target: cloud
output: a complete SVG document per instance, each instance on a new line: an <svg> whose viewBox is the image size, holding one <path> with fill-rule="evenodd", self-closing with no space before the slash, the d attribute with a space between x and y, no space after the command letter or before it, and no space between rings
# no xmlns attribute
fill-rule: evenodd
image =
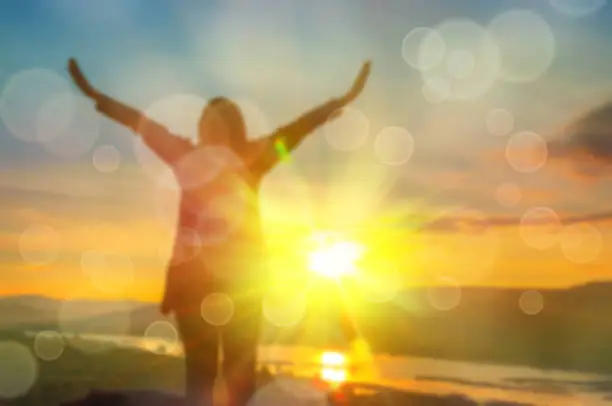
<svg viewBox="0 0 612 406"><path fill-rule="evenodd" d="M170 217L175 207L158 201L158 187L136 166L124 166L114 174L101 174L91 165L72 164L74 165L44 165L12 168L3 172L5 175L0 182L1 207L0 222L3 226L25 221L66 221L79 222L147 220L155 219L162 209L167 210ZM22 218L29 213L30 219ZM34 219L34 213L38 213L38 217Z"/></svg>
<svg viewBox="0 0 612 406"><path fill-rule="evenodd" d="M418 228L423 231L442 233L464 232L467 233L482 232L492 227L505 227L520 226L522 217L500 216L487 216L475 211L465 210L457 210L464 213L458 215L440 216L435 219L425 222ZM576 215L570 215L558 218L561 224L566 225L581 223L609 223L612 219L612 210ZM551 219L547 217L542 216L542 218L530 218L529 223L529 227L546 226L551 224Z"/></svg>
<svg viewBox="0 0 612 406"><path fill-rule="evenodd" d="M59 223L85 221L91 222L126 219L136 216L140 217L138 208L120 204L122 199L110 197L73 196L59 192L5 187L0 187L0 193L4 199L1 204L2 210L0 217L0 223L5 227L18 224L25 224L34 222L41 223Z"/></svg>
<svg viewBox="0 0 612 406"><path fill-rule="evenodd" d="M548 143L549 157L553 162L560 164L563 169L572 169L568 172L582 179L590 179L612 175L612 102L606 102L583 112L574 119L553 133Z"/></svg>

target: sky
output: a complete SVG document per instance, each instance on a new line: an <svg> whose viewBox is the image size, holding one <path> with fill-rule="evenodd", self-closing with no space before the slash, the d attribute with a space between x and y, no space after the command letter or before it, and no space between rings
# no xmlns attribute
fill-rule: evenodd
<svg viewBox="0 0 612 406"><path fill-rule="evenodd" d="M65 72L68 58L75 57L92 83L104 92L146 112L178 134L193 139L198 116L207 99L222 94L236 99L246 116L250 137L262 137L305 111L347 91L364 60L373 60L372 75L362 95L338 120L313 133L295 153L263 182L261 197L266 232L281 268L293 250L283 235L311 228L354 233L385 262L401 286L448 283L463 285L559 287L612 279L611 230L606 212L611 195L605 159L578 166L578 153L557 154L555 139L589 127L587 113L606 102L612 90L612 55L607 52L612 8L602 0L467 0L378 0L298 1L262 0L186 1L136 0L4 0L0 6L0 191L0 271L2 278L0 294L43 294L56 297L78 297L159 299L174 231L177 192L167 180L168 169L128 131L96 114L90 102L78 97Z"/></svg>

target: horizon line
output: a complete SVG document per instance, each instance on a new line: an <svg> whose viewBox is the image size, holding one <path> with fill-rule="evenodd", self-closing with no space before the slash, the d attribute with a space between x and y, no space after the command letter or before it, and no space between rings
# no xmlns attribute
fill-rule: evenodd
<svg viewBox="0 0 612 406"><path fill-rule="evenodd" d="M567 291L592 285L603 285L605 284L612 285L612 279L607 280L602 279L561 287L541 286L543 287L529 286L510 286L488 285L458 285L459 289L478 290L495 290L518 291L538 290L539 291ZM131 302L141 304L159 304L162 300L145 300L133 298L89 298L85 297L81 298L66 298L56 297L35 293L25 293L21 294L0 294L0 300L15 298L33 297L57 301L71 301L75 302L79 301L100 302ZM430 284L432 285L423 285L407 287L397 292L404 292L445 286L444 284L438 285Z"/></svg>

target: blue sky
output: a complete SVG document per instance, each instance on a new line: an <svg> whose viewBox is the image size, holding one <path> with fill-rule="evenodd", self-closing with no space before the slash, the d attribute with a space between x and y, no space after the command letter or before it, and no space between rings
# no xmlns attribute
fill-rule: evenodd
<svg viewBox="0 0 612 406"><path fill-rule="evenodd" d="M260 136L311 107L345 91L365 58L374 60L373 74L361 98L353 105L368 119L369 129L362 147L347 152L333 149L322 130L314 134L295 155L291 167L278 170L270 177L276 181L297 176L317 190L343 189L344 197L325 192L337 200L361 201L357 212L366 213L383 200L385 207L418 205L441 211L462 207L493 215L521 216L532 207L547 206L563 214L581 214L606 209L610 194L607 180L587 184L547 165L530 173L518 173L504 158L504 151L513 132L534 131L546 139L589 107L606 101L612 88L612 58L609 53L611 7L607 5L590 15L576 19L557 11L549 1L515 0L325 1L233 0L219 1L105 0L84 2L75 0L4 0L0 6L0 90L10 85L18 73L34 68L45 68L67 79L65 68L68 57L76 57L93 84L107 93L145 110L158 101L157 113L190 132L198 110L190 103L191 123L179 123L163 100L167 95L189 93L193 100L222 94L235 97L252 108L246 119L254 136ZM131 133L104 119L93 119L88 112L67 142L72 149L79 142L87 144L82 153L63 158L56 148L20 141L0 122L0 165L7 175L0 183L5 214L0 223L6 231L4 255L19 263L14 236L38 218L48 222L102 221L121 231L124 221L147 222L156 210L148 208L154 187L149 174L160 172L159 163L136 147ZM533 81L516 83L494 78L488 91L471 100L431 103L423 94L422 74L402 59L402 39L418 26L435 27L452 18L470 19L484 27L499 14L515 9L530 10L542 18L554 34L554 57L546 72ZM414 152L406 164L398 166L381 165L373 153L376 135L387 126L403 126L414 138ZM547 50L538 47L538 33L525 22L506 35L523 61L539 59ZM514 129L506 136L489 135L484 121L492 109L506 109L514 118ZM117 171L102 174L92 165L97 147L114 146L122 164ZM521 190L522 198L515 204L499 204L501 185Z"/></svg>

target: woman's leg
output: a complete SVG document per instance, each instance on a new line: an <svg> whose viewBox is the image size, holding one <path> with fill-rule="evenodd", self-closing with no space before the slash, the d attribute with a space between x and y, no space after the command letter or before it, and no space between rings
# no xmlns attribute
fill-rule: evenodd
<svg viewBox="0 0 612 406"><path fill-rule="evenodd" d="M261 299L257 297L242 297L237 296L233 297L234 305L234 315L222 331L223 349L223 371L229 395L229 406L246 406L257 390L257 354L260 338L261 316Z"/></svg>
<svg viewBox="0 0 612 406"><path fill-rule="evenodd" d="M200 305L186 311L177 312L176 317L185 355L185 393L187 406L213 406L213 388L217 375L219 339L217 330L202 319L200 312Z"/></svg>

